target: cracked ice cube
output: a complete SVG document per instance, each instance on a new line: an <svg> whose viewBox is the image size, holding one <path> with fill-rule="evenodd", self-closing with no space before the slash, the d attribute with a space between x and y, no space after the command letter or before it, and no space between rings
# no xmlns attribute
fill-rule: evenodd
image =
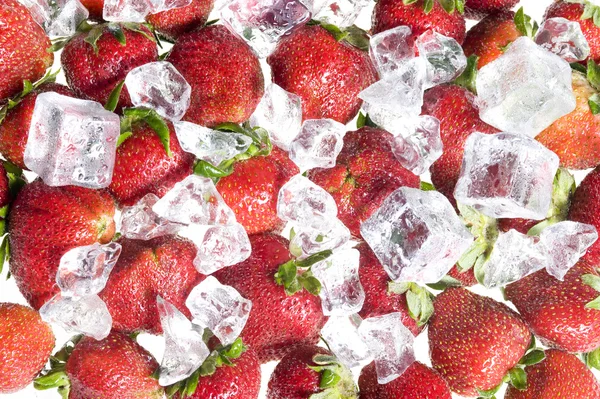
<svg viewBox="0 0 600 399"><path fill-rule="evenodd" d="M122 209L119 231L126 237L131 239L148 240L165 235L176 234L184 225L171 222L158 216L152 209L153 205L160 200L155 194L149 193L132 206L127 206Z"/></svg>
<svg viewBox="0 0 600 399"><path fill-rule="evenodd" d="M265 58L274 50L280 38L294 29L310 20L310 13L307 7L298 0L260 0L254 1L234 0L225 4L221 11L221 19L226 27L244 40L250 45L260 58Z"/></svg>
<svg viewBox="0 0 600 399"><path fill-rule="evenodd" d="M326 316L348 316L359 312L362 308L365 298L365 293L359 278L358 272L360 255L358 250L352 248L335 252L328 258L311 266L311 271L316 278L320 281L322 286L320 294L322 303L323 313Z"/></svg>
<svg viewBox="0 0 600 399"><path fill-rule="evenodd" d="M400 282L412 282L424 284L437 282L446 275L472 243L473 237L467 230L446 197L435 191L422 191L417 189L402 187L392 193L375 213L361 225L361 235L372 249L392 280Z"/></svg>
<svg viewBox="0 0 600 399"><path fill-rule="evenodd" d="M477 76L476 87L478 95L477 102L482 120L500 130L534 137L558 119L574 110L576 103L572 88L572 71L569 64L558 56L545 50L526 37L521 37L512 43L504 54L494 61L481 68Z"/></svg>
<svg viewBox="0 0 600 399"><path fill-rule="evenodd" d="M540 27L534 39L537 44L559 56L569 63L586 60L590 53L590 47L581 29L579 22L575 21L571 21L564 18L548 18Z"/></svg>
<svg viewBox="0 0 600 399"><path fill-rule="evenodd" d="M55 296L46 303L40 309L40 314L43 320L49 323L57 325L64 329L67 333L80 334L90 336L97 340L102 340L108 336L112 327L112 318L103 300L97 295L91 295L78 299L60 296L60 294Z"/></svg>
<svg viewBox="0 0 600 399"><path fill-rule="evenodd" d="M427 88L452 81L462 74L467 65L467 59L460 44L452 38L440 34L432 30L429 30L416 39L415 44L418 49L420 57L424 58L427 62L427 79L426 86Z"/></svg>
<svg viewBox="0 0 600 399"><path fill-rule="evenodd" d="M293 226L294 234L290 241L290 251L298 258L303 259L313 254L326 250L335 250L342 247L350 241L351 235L349 230L339 219L335 218L332 222L330 219L327 229L322 227L315 229L300 223Z"/></svg>
<svg viewBox="0 0 600 399"><path fill-rule="evenodd" d="M321 331L321 335L335 356L345 365L350 368L368 365L373 360L368 347L362 339L358 331L360 325L363 320L357 315L349 316L331 316Z"/></svg>
<svg viewBox="0 0 600 399"><path fill-rule="evenodd" d="M212 225L226 225L236 223L235 216L233 212L225 203L211 179L195 175L191 175L174 186L166 195L153 205L152 210L160 217L170 221L187 225L191 224Z"/></svg>
<svg viewBox="0 0 600 399"><path fill-rule="evenodd" d="M231 132L226 132L215 130L192 123L183 121L174 123L176 133L179 143L184 151L194 154L197 158L208 162L215 166L219 166L221 162L231 159L240 154L245 153L253 142L252 138L243 134Z"/></svg>
<svg viewBox="0 0 600 399"><path fill-rule="evenodd" d="M379 384L387 384L402 375L411 364L415 361L414 348L414 335L402 324L402 317L400 313L392 313L382 316L374 317L363 320L358 329L359 333L363 340L369 348L371 354L375 360L375 366Z"/></svg>
<svg viewBox="0 0 600 399"><path fill-rule="evenodd" d="M559 157L538 142L526 136L504 133L489 135L475 132L466 140L462 169L455 189L454 196L458 202L472 207L488 216L496 218L520 218L540 220L545 218L551 205L554 178L559 166Z"/></svg>
<svg viewBox="0 0 600 399"><path fill-rule="evenodd" d="M266 87L264 95L256 109L250 118L250 125L253 127L261 127L267 130L270 138L273 143L283 150L288 151L291 143L301 130L302 122L302 105L300 97L283 89L275 83L271 83Z"/></svg>
<svg viewBox="0 0 600 399"><path fill-rule="evenodd" d="M363 9L369 4L369 0L327 0L323 1L316 0L313 5L313 19L325 22L343 28L353 25Z"/></svg>
<svg viewBox="0 0 600 399"><path fill-rule="evenodd" d="M203 340L203 331L197 328L173 305L159 296L157 298L157 306L160 317L165 343L165 350L159 371L159 384L162 386L168 386L185 379L192 375L200 367L210 354L210 350Z"/></svg>
<svg viewBox="0 0 600 399"><path fill-rule="evenodd" d="M407 26L400 26L392 29L387 30L372 36L370 40L370 50L369 48L370 57L377 69L381 77L383 77L393 73L399 69L409 60L415 57L415 46L411 28Z"/></svg>
<svg viewBox="0 0 600 399"><path fill-rule="evenodd" d="M301 132L292 142L290 146L289 157L299 168L301 172L316 168L330 168L335 166L337 157L343 148L343 141L346 131L345 125L330 119L320 119L316 120L307 120L303 123Z"/></svg>
<svg viewBox="0 0 600 399"><path fill-rule="evenodd" d="M403 166L417 175L421 175L427 172L432 164L443 154L443 145L440 134L440 123L438 119L432 116L424 115L425 116L401 118L398 123L394 125L394 129L388 131L395 135L392 148L393 153Z"/></svg>
<svg viewBox="0 0 600 399"><path fill-rule="evenodd" d="M82 246L74 248L65 253L61 258L56 278L57 284L61 291L62 297L83 297L99 293L104 289L110 274L116 263L121 253L121 244L112 241L111 243L103 245L96 243L86 246Z"/></svg>
<svg viewBox="0 0 600 399"><path fill-rule="evenodd" d="M47 185L54 186L74 185L90 188L105 188L111 183L116 154L117 140L120 134L120 121L118 115L105 110L98 102L77 99L50 92L38 94L32 116L24 158L25 165L40 176Z"/></svg>
<svg viewBox="0 0 600 399"><path fill-rule="evenodd" d="M244 327L248 319L250 311L252 307L252 302L242 297L236 289L230 286L222 285L215 277L209 276L193 289L186 301L186 305L190 311L193 317L193 323L209 329L220 341L224 345L228 345L234 342L240 334Z"/></svg>
<svg viewBox="0 0 600 399"><path fill-rule="evenodd" d="M55 0L52 2L45 0L19 0L19 2L28 8L35 21L44 28L50 38L65 37L71 36L75 34L79 25L88 18L89 14L88 10L83 6L79 0Z"/></svg>
<svg viewBox="0 0 600 399"><path fill-rule="evenodd" d="M125 83L132 102L136 106L149 108L154 110L160 115L172 121L178 121L184 116L190 104L191 87L184 78L171 63L164 61L159 61L146 64L133 69L128 73L125 79Z"/></svg>

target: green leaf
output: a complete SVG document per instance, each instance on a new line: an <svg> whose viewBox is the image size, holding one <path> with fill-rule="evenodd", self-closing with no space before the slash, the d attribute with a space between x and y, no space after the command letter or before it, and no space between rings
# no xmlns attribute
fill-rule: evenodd
<svg viewBox="0 0 600 399"><path fill-rule="evenodd" d="M422 181L421 181L420 185L420 189L423 191L436 191L436 190L433 184L428 182Z"/></svg>
<svg viewBox="0 0 600 399"><path fill-rule="evenodd" d="M593 115L597 115L600 111L600 95L597 93L589 97L588 102L589 107L591 112Z"/></svg>
<svg viewBox="0 0 600 399"><path fill-rule="evenodd" d="M512 369L508 373L510 380L510 384L519 390L527 390L527 376L525 372L522 368L516 367Z"/></svg>
<svg viewBox="0 0 600 399"><path fill-rule="evenodd" d="M588 367L600 370L600 349L585 354L584 358L586 363Z"/></svg>
<svg viewBox="0 0 600 399"><path fill-rule="evenodd" d="M119 135L117 142L117 147L121 146L125 141L133 135L134 134L130 131L128 131Z"/></svg>
<svg viewBox="0 0 600 399"><path fill-rule="evenodd" d="M301 276L300 280L302 284L302 285L307 291L313 295L318 296L320 293L322 287L320 281L316 278L313 276L306 276L308 277Z"/></svg>
<svg viewBox="0 0 600 399"><path fill-rule="evenodd" d="M388 283L388 292L401 295L406 293L411 287L413 283L403 282L397 282L391 281L389 282Z"/></svg>
<svg viewBox="0 0 600 399"><path fill-rule="evenodd" d="M456 6L455 1L453 0L438 0L443 9L449 14L454 13Z"/></svg>
<svg viewBox="0 0 600 399"><path fill-rule="evenodd" d="M330 250L325 250L312 255L303 260L296 260L296 265L301 268L307 268L330 257L334 251Z"/></svg>
<svg viewBox="0 0 600 399"><path fill-rule="evenodd" d="M369 36L367 32L354 25L352 25L344 30L346 35L343 40L353 46L363 51L368 51L369 49L370 40Z"/></svg>
<svg viewBox="0 0 600 399"><path fill-rule="evenodd" d="M199 369L199 375L203 377L212 375L216 372L217 364L217 359L219 355L217 351L213 351L210 356L206 359Z"/></svg>
<svg viewBox="0 0 600 399"><path fill-rule="evenodd" d="M429 14L432 10L434 5L434 1L436 0L424 0L423 5L423 7L425 14Z"/></svg>
<svg viewBox="0 0 600 399"><path fill-rule="evenodd" d="M124 32L122 28L119 24L112 24L112 23L108 25L108 30L117 40L121 45L125 46L126 44L126 37Z"/></svg>
<svg viewBox="0 0 600 399"><path fill-rule="evenodd" d="M477 68L479 57L475 55L473 55L467 58L467 66L465 70L454 82L455 84L465 88L475 94L477 94L476 87L476 81L478 70Z"/></svg>
<svg viewBox="0 0 600 399"><path fill-rule="evenodd" d="M461 287L462 283L458 280L448 275L444 277L437 283L431 284L426 285L429 287L436 290L445 290L446 288L453 287Z"/></svg>
<svg viewBox="0 0 600 399"><path fill-rule="evenodd" d="M124 85L125 81L123 79L121 82L117 84L110 94L107 102L104 107L107 110L113 112L116 110L122 89Z"/></svg>
<svg viewBox="0 0 600 399"><path fill-rule="evenodd" d="M62 386L66 386L70 384L67 374L63 369L59 371L55 371L43 376L38 377L34 381L34 388L37 390L45 390L57 388Z"/></svg>
<svg viewBox="0 0 600 399"><path fill-rule="evenodd" d="M220 178L225 177L229 175L233 172L233 167L226 170L220 168L215 166L208 162L203 160L198 160L194 168L194 174L210 178Z"/></svg>
<svg viewBox="0 0 600 399"><path fill-rule="evenodd" d="M532 19L524 13L523 6L516 13L514 18L514 22L518 31L524 36L531 38L533 38L537 32L538 28L537 23L532 23Z"/></svg>
<svg viewBox="0 0 600 399"><path fill-rule="evenodd" d="M103 26L101 25L96 25L95 27L90 30L84 40L87 43L91 45L93 49L95 54L97 55L99 51L99 49L97 45L97 42L102 35L103 33Z"/></svg>
<svg viewBox="0 0 600 399"><path fill-rule="evenodd" d="M321 26L326 30L334 37L336 41L340 41L344 39L345 39L348 34L347 32L343 31L339 28L333 24L321 23Z"/></svg>
<svg viewBox="0 0 600 399"><path fill-rule="evenodd" d="M276 274L275 275L276 281L279 285L283 285L286 287L293 283L293 282L297 277L297 267L294 261L288 261L280 266Z"/></svg>
<svg viewBox="0 0 600 399"><path fill-rule="evenodd" d="M595 275L591 274L586 274L581 277L584 284L585 284L591 287L595 290L600 292L600 276Z"/></svg>
<svg viewBox="0 0 600 399"><path fill-rule="evenodd" d="M525 355L519 362L519 364L527 366L537 364L544 360L546 356L543 350L535 349L537 350L533 350Z"/></svg>
<svg viewBox="0 0 600 399"><path fill-rule="evenodd" d="M570 65L573 70L576 71L580 72L584 74L587 74L587 68L583 65L579 63L575 62L576 63L571 63Z"/></svg>
<svg viewBox="0 0 600 399"><path fill-rule="evenodd" d="M164 119L155 111L151 109L138 107L140 108L128 108L123 111L124 117L129 119L129 124L142 121L149 125L155 132L158 136L165 149L166 153L169 157L172 157L172 153L170 149L170 131L168 126ZM123 120L122 122L122 132L123 130Z"/></svg>
<svg viewBox="0 0 600 399"><path fill-rule="evenodd" d="M589 82L596 90L600 90L600 67L593 59L589 59L587 65L587 78Z"/></svg>
<svg viewBox="0 0 600 399"><path fill-rule="evenodd" d="M2 273L5 262L6 256L6 248L8 244L8 237L4 236L1 243L0 244L0 276Z"/></svg>
<svg viewBox="0 0 600 399"><path fill-rule="evenodd" d="M599 297L592 301L591 301L585 305L585 308L597 310L600 310L600 297Z"/></svg>
<svg viewBox="0 0 600 399"><path fill-rule="evenodd" d="M456 8L459 12L460 14L464 14L465 8L465 0L456 0Z"/></svg>
<svg viewBox="0 0 600 399"><path fill-rule="evenodd" d="M360 129L366 126L376 128L378 127L371 119L368 114L364 114L360 111L357 121L357 129Z"/></svg>
<svg viewBox="0 0 600 399"><path fill-rule="evenodd" d="M489 390L477 390L478 393L480 397L485 398L494 398L496 393L499 391L502 386L502 384L499 384L499 385Z"/></svg>
<svg viewBox="0 0 600 399"><path fill-rule="evenodd" d="M222 353L221 355L226 357L230 359L236 359L240 357L245 351L246 349L241 338L237 338L232 344L228 345Z"/></svg>
<svg viewBox="0 0 600 399"><path fill-rule="evenodd" d="M320 385L318 386L322 389L324 389L336 386L341 379L341 377L333 371L329 369L325 369L321 374Z"/></svg>
<svg viewBox="0 0 600 399"><path fill-rule="evenodd" d="M191 376L186 379L185 387L183 391L183 396L190 396L194 394L198 386L199 382L200 374L200 370L196 370Z"/></svg>

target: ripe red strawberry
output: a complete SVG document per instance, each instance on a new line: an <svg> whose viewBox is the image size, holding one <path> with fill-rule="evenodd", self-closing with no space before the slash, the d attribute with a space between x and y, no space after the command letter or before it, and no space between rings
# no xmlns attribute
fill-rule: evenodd
<svg viewBox="0 0 600 399"><path fill-rule="evenodd" d="M100 297L105 301L113 319L113 329L127 333L144 331L156 334L162 331L155 298L159 295L190 317L190 312L184 304L191 290L206 277L197 272L193 264L197 248L188 240L171 236L164 236L149 241L121 239L122 252L110 276L105 289L101 292Z"/></svg>
<svg viewBox="0 0 600 399"><path fill-rule="evenodd" d="M359 379L359 386L361 395L361 399L449 399L453 398L446 382L439 373L419 362L414 362L402 375L388 384L382 385L378 384L375 366L375 363L371 363L362 370Z"/></svg>
<svg viewBox="0 0 600 399"><path fill-rule="evenodd" d="M64 48L61 57L61 61L68 84L78 96L106 104L111 93L120 82L124 80L129 71L137 67L158 60L157 46L150 32L145 28L135 31L124 28L120 30L124 36L125 44L119 43L118 34L108 25L100 25L94 29L101 31L100 36L94 44L89 43L85 40L93 34L94 30L90 32L80 33L68 42ZM131 106L131 101L125 86L120 95L118 107Z"/></svg>
<svg viewBox="0 0 600 399"><path fill-rule="evenodd" d="M267 399L308 399L319 394L323 397L327 394L337 398L352 399L358 398L358 393L350 371L338 362L336 358L326 349L315 346L301 346L288 354L279 362L270 378Z"/></svg>
<svg viewBox="0 0 600 399"><path fill-rule="evenodd" d="M600 399L600 386L596 378L586 366L576 356L557 350L550 349L545 352L546 358L539 363L526 368L528 389L522 391L510 386L504 399L554 399L561 398Z"/></svg>
<svg viewBox="0 0 600 399"><path fill-rule="evenodd" d="M519 3L519 0L465 0L465 14L470 18L476 19L480 19L490 14L494 15L504 11L508 11L509 10Z"/></svg>
<svg viewBox="0 0 600 399"><path fill-rule="evenodd" d="M234 211L237 221L244 226L248 234L252 234L271 231L280 226L282 221L278 218L276 209L279 190L290 178L299 173L299 169L288 157L286 153L278 148L274 147L270 155L255 157L235 163L232 174L220 179L216 186L228 206Z"/></svg>
<svg viewBox="0 0 600 399"><path fill-rule="evenodd" d="M252 311L242 334L245 343L256 352L261 363L280 359L297 346L316 344L321 330L327 319L323 316L320 299L304 290L288 297L282 286L276 284L275 279L279 266L291 259L291 255L288 250L288 241L281 237L270 234L251 235L252 253L249 259L234 266L223 269L214 274L222 284L230 285L237 289L242 296L252 301Z"/></svg>
<svg viewBox="0 0 600 399"><path fill-rule="evenodd" d="M574 196L571 202L568 219L570 220L593 225L600 230L600 166L586 176L577 188ZM600 259L600 242L597 241L587 252L594 259Z"/></svg>
<svg viewBox="0 0 600 399"><path fill-rule="evenodd" d="M457 280L465 287L471 287L477 285L478 283L474 273L474 268L471 268L465 271L461 271L458 266L454 266L447 275Z"/></svg>
<svg viewBox="0 0 600 399"><path fill-rule="evenodd" d="M377 74L367 53L343 41L339 41L329 32L318 24L299 28L281 40L276 49L266 60L272 69L273 81L286 90L297 95L302 99L303 119L315 119L330 118L345 124L354 118L359 110L362 102L357 95L377 80Z"/></svg>
<svg viewBox="0 0 600 399"><path fill-rule="evenodd" d="M53 54L46 51L51 45L50 41L43 30L34 20L27 9L15 0L4 0L0 5L0 100L10 97L18 93L23 87L23 80L35 81L41 78L52 64L54 58Z"/></svg>
<svg viewBox="0 0 600 399"><path fill-rule="evenodd" d="M211 25L196 31L182 35L172 49L168 59L186 79L192 88L191 104L184 118L187 121L210 127L227 122L242 123L248 119L260 101L264 92L264 80L259 60L247 44L228 31L223 25ZM227 61L222 60L223 55L227 56Z"/></svg>
<svg viewBox="0 0 600 399"><path fill-rule="evenodd" d="M371 216L381 205L384 200L395 190L403 186L419 188L420 179L402 166L395 157L391 149L393 137L386 131L369 127L364 127L356 131L347 133L344 139L344 146L338 157L336 166L330 169L314 169L309 172L309 178L330 193L335 200L338 207L338 217L350 230L354 236L360 237L360 224Z"/></svg>
<svg viewBox="0 0 600 399"><path fill-rule="evenodd" d="M445 378L453 392L465 396L477 396L479 391L491 390L502 383L504 377L522 358L531 342L531 334L518 315L505 305L490 298L477 295L463 288L449 288L438 296L434 302L435 311L429 322L429 342L432 365Z"/></svg>
<svg viewBox="0 0 600 399"><path fill-rule="evenodd" d="M8 205L12 198L10 190L10 184L8 175L6 170L4 166L0 164L0 209Z"/></svg>
<svg viewBox="0 0 600 399"><path fill-rule="evenodd" d="M115 205L111 196L105 191L88 189L74 186L56 187L48 187L40 179L23 187L12 205L9 222L10 254L11 252L10 270L20 290L31 306L38 309L58 291L55 281L57 269L62 255L74 247L92 244L96 242L107 243L112 239L115 231L114 217Z"/></svg>
<svg viewBox="0 0 600 399"><path fill-rule="evenodd" d="M513 219L498 219L498 226L499 230L503 232L507 232L512 229L513 229L523 234L527 234L530 229L540 222L535 220L524 219L518 218Z"/></svg>
<svg viewBox="0 0 600 399"><path fill-rule="evenodd" d="M42 369L48 360L54 347L55 341L54 335L50 327L42 321L40 315L32 309L21 305L6 303L0 303L0 362L1 366L0 381L0 394L15 392L26 387Z"/></svg>
<svg viewBox="0 0 600 399"><path fill-rule="evenodd" d="M216 0L192 0L190 5L183 7L155 14L148 16L147 20L159 33L172 40L176 39L184 33L189 32L205 24Z"/></svg>
<svg viewBox="0 0 600 399"><path fill-rule="evenodd" d="M102 20L103 14L104 0L80 0L81 4L88 9L89 13L89 17L91 20L100 21Z"/></svg>
<svg viewBox="0 0 600 399"><path fill-rule="evenodd" d="M434 7L428 13L424 10L425 4L424 0L419 0L407 6L403 0L381 0L376 3L372 19L373 33L379 33L392 28L404 25L411 27L413 35L420 35L428 30L434 30L439 33L453 38L461 44L465 38L466 28L466 23L464 18L460 13L456 11L449 13L436 1L432 1Z"/></svg>

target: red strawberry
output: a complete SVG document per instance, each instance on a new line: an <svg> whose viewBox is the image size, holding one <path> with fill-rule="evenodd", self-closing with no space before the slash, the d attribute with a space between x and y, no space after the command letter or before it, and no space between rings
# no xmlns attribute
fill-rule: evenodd
<svg viewBox="0 0 600 399"><path fill-rule="evenodd" d="M512 229L513 229L523 234L527 234L530 229L540 222L539 221L526 219L514 218L516 219L500 219L498 222L498 226L499 230L503 232L507 232Z"/></svg>
<svg viewBox="0 0 600 399"><path fill-rule="evenodd" d="M41 78L45 73L46 69L52 65L54 57L52 53L46 52L51 44L43 29L36 23L26 8L15 0L4 0L0 5L0 100L10 97L18 93L23 88L23 80L35 81Z"/></svg>
<svg viewBox="0 0 600 399"><path fill-rule="evenodd" d="M504 377L519 361L525 353L531 341L531 334L518 315L505 305L490 298L477 295L463 288L449 288L438 296L434 302L435 311L429 322L429 342L432 365L445 378L453 392L465 396L477 396L479 391L491 390L502 383Z"/></svg>
<svg viewBox="0 0 600 399"><path fill-rule="evenodd" d="M183 34L191 31L205 24L216 0L192 0L188 6L162 12L148 16L147 20L161 34L172 40L176 39Z"/></svg>
<svg viewBox="0 0 600 399"><path fill-rule="evenodd" d="M299 345L314 344L318 341L320 332L327 319L322 314L321 302L319 298L303 290L291 296L287 295L283 287L276 284L275 277L280 265L290 260L291 256L288 250L288 241L281 237L270 234L251 235L252 253L249 259L234 266L223 269L214 274L222 284L230 285L237 289L242 296L253 302L252 311L241 336L250 348L256 351L261 363L280 359Z"/></svg>
<svg viewBox="0 0 600 399"><path fill-rule="evenodd" d="M330 193L337 203L339 219L349 228L353 235L360 237L360 224L371 216L391 193L400 187L405 186L415 188L419 187L419 178L404 168L396 159L391 149L393 137L386 131L369 127L364 127L356 131L347 133L344 139L344 146L338 157L336 166L330 169L315 169L309 172L310 179Z"/></svg>
<svg viewBox="0 0 600 399"><path fill-rule="evenodd" d="M447 275L457 280L465 287L471 287L477 285L478 283L474 273L474 268L470 268L465 271L461 271L458 266L454 266Z"/></svg>
<svg viewBox="0 0 600 399"><path fill-rule="evenodd" d="M72 248L79 246L90 245L96 242L107 243L112 239L115 231L114 217L115 205L111 196L105 191L93 190L74 186L56 187L49 187L40 180L36 180L22 189L12 205L9 222L10 253L11 251L10 270L21 292L32 306L37 309L59 291L55 281L57 269L62 255Z"/></svg>
<svg viewBox="0 0 600 399"><path fill-rule="evenodd" d="M561 398L600 399L600 386L596 378L591 372L577 357L558 350L549 350L545 352L546 357L542 362L526 368L527 376L527 389L522 391L510 386L504 399L556 399Z"/></svg>
<svg viewBox="0 0 600 399"><path fill-rule="evenodd" d="M593 225L600 230L600 166L586 176L577 188L574 196L572 200L568 218L570 220ZM600 242L597 241L587 252L595 259L600 259Z"/></svg>
<svg viewBox="0 0 600 399"><path fill-rule="evenodd" d="M509 10L519 3L519 0L465 0L465 12L468 17L475 19L480 19L484 17L489 14L493 15L505 11Z"/></svg>
<svg viewBox="0 0 600 399"><path fill-rule="evenodd" d="M373 33L379 33L399 26L406 25L411 27L413 35L420 35L428 30L433 30L439 33L453 38L461 44L465 38L466 28L466 23L464 18L460 13L456 11L449 13L436 1L431 1L433 6L430 12L426 12L424 8L426 3L422 0L418 0L408 5L402 0L381 0L376 3L372 19Z"/></svg>
<svg viewBox="0 0 600 399"><path fill-rule="evenodd" d="M264 92L264 80L259 60L247 44L228 31L223 25L211 25L196 31L182 35L172 49L168 59L186 79L192 88L191 104L184 118L187 121L210 127L227 122L241 123L248 119L260 101ZM224 63L223 55L228 58Z"/></svg>
<svg viewBox="0 0 600 399"><path fill-rule="evenodd" d="M361 372L359 380L359 386L361 395L361 399L449 399L453 398L446 382L438 372L418 362L414 362L401 376L389 383L384 385L380 385L377 380L375 365L376 364L372 363L364 368Z"/></svg>
<svg viewBox="0 0 600 399"><path fill-rule="evenodd" d="M138 31L123 28L119 30L123 35L125 42L121 43L117 37L119 35L111 25L99 25L90 32L80 33L68 42L64 48L61 57L61 61L68 84L78 96L106 104L111 93L133 68L158 60L157 45L148 29L142 28ZM124 86L119 99L119 108L131 105L129 94ZM100 30L98 39L92 44L87 41L98 30Z"/></svg>
<svg viewBox="0 0 600 399"><path fill-rule="evenodd" d="M89 18L93 20L100 21L102 20L103 14L104 0L80 0L81 4L88 9L89 13Z"/></svg>
<svg viewBox="0 0 600 399"><path fill-rule="evenodd" d="M361 104L358 94L377 80L377 75L367 53L345 42L336 40L335 36L319 25L300 27L281 40L276 49L266 60L272 69L273 81L286 90L297 95L302 99L303 119L315 119L330 118L345 124L354 118L359 111Z"/></svg>
<svg viewBox="0 0 600 399"><path fill-rule="evenodd" d="M30 308L21 305L6 303L0 303L0 362L1 366L0 381L0 394L15 392L26 387L43 368L52 353L55 342L54 334L49 326L43 322L39 314Z"/></svg>

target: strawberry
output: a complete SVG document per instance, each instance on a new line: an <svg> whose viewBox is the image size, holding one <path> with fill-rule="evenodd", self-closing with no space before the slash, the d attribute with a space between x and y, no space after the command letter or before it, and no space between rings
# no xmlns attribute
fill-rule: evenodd
<svg viewBox="0 0 600 399"><path fill-rule="evenodd" d="M471 287L477 285L478 283L474 273L474 269L470 268L465 271L461 270L458 266L454 266L448 274L448 276L455 279L459 281L462 286L467 287Z"/></svg>
<svg viewBox="0 0 600 399"><path fill-rule="evenodd" d="M350 370L338 362L337 358L328 350L315 346L301 346L289 353L278 363L269 380L267 399L308 399L316 395L323 397L354 399L358 398L358 391L354 383Z"/></svg>
<svg viewBox="0 0 600 399"><path fill-rule="evenodd" d="M532 339L529 330L517 314L505 305L490 298L477 295L463 288L450 288L438 295L434 302L434 313L429 322L429 342L432 365L447 381L452 391L462 396L477 396L479 391L489 391L501 384L506 374L515 367L526 351Z"/></svg>
<svg viewBox="0 0 600 399"><path fill-rule="evenodd" d="M255 350L261 363L280 359L299 345L314 344L318 341L320 332L327 319L322 314L321 302L318 297L303 290L288 296L284 289L275 282L275 275L281 265L289 261L291 257L288 248L289 242L282 237L269 234L250 235L252 250L250 258L236 265L218 271L213 275L223 284L230 285L237 289L242 296L252 301L252 311L241 336L251 349Z"/></svg>
<svg viewBox="0 0 600 399"><path fill-rule="evenodd" d="M12 205L9 221L9 233L11 258L10 269L21 292L32 306L37 309L59 291L55 283L56 274L62 255L72 248L92 244L96 242L107 243L112 239L115 231L114 217L115 205L111 196L105 191L93 190L74 186L56 187L48 187L40 179L23 187Z"/></svg>
<svg viewBox="0 0 600 399"><path fill-rule="evenodd" d="M46 51L51 45L50 41L41 27L36 23L27 9L15 0L4 0L0 5L0 101L16 94L22 89L24 80L35 81L41 78L45 73L46 69L52 65L54 58L53 54Z"/></svg>
<svg viewBox="0 0 600 399"><path fill-rule="evenodd" d="M189 32L203 25L207 22L209 14L212 10L215 0L192 0L188 6L162 12L148 16L147 21L163 36L171 40L175 40L184 33Z"/></svg>
<svg viewBox="0 0 600 399"><path fill-rule="evenodd" d="M452 399L451 393L446 382L439 373L419 362L414 362L401 376L389 383L384 385L380 385L377 380L377 376L374 362L362 369L359 380L359 386L361 395L361 399Z"/></svg>
<svg viewBox="0 0 600 399"><path fill-rule="evenodd" d="M552 349L545 352L545 359L540 363L527 367L527 389L522 391L510 386L504 399L554 399L561 398L600 399L600 386L596 378L585 365L577 357L561 351Z"/></svg>
<svg viewBox="0 0 600 399"><path fill-rule="evenodd" d="M465 40L466 24L464 17L457 11L450 12L446 11L442 5L436 1L426 0L418 0L410 3L402 0L381 0L376 3L372 18L373 33L379 33L399 26L406 25L411 27L413 34L418 36L429 30L433 30L439 33L453 38L461 44Z"/></svg>
<svg viewBox="0 0 600 399"><path fill-rule="evenodd" d="M185 78L192 88L191 104L183 120L211 127L227 122L241 123L248 119L260 101L264 92L264 80L259 60L247 44L228 31L223 25L213 25L182 35L177 41L167 58ZM227 62L223 62L223 54L227 54Z"/></svg>
<svg viewBox="0 0 600 399"><path fill-rule="evenodd" d="M55 342L54 334L49 326L43 322L39 314L32 309L21 305L6 303L0 303L0 362L1 366L0 381L0 395L18 391L26 387L43 368L52 353Z"/></svg>
<svg viewBox="0 0 600 399"><path fill-rule="evenodd" d="M539 223L539 221L519 218L515 218L513 219L502 219L498 220L498 226L499 230L503 232L507 232L512 229L513 229L523 234L527 234L529 230Z"/></svg>
<svg viewBox="0 0 600 399"><path fill-rule="evenodd" d="M519 3L519 0L465 0L465 13L469 18L476 19L480 19L490 14L494 15L509 10Z"/></svg>
<svg viewBox="0 0 600 399"><path fill-rule="evenodd" d="M104 0L80 0L81 4L88 9L89 13L89 19L96 21L101 21L103 16Z"/></svg>
<svg viewBox="0 0 600 399"><path fill-rule="evenodd" d="M600 167L598 167L587 175L577 188L574 195L569 212L568 219L574 221L593 225L600 230ZM589 248L588 253L596 259L600 256L600 242L597 241L593 246Z"/></svg>
<svg viewBox="0 0 600 399"><path fill-rule="evenodd" d="M319 25L307 25L297 29L291 34L282 38L274 52L268 57L267 62L272 67L273 82L302 98L303 120L329 118L345 124L354 118L359 111L362 102L357 95L377 80L377 73L367 53L343 40L338 41L335 35ZM355 35L343 36L348 38L361 36L360 31Z"/></svg>
<svg viewBox="0 0 600 399"><path fill-rule="evenodd" d="M338 207L338 217L350 230L354 236L360 237L360 224L374 213L388 196L399 187L405 186L415 188L419 187L419 178L402 166L395 157L391 149L393 136L384 130L368 127L364 127L356 131L347 133L344 139L344 146L337 159L336 166L330 169L314 169L309 172L309 178L314 182L329 192L335 200Z"/></svg>

